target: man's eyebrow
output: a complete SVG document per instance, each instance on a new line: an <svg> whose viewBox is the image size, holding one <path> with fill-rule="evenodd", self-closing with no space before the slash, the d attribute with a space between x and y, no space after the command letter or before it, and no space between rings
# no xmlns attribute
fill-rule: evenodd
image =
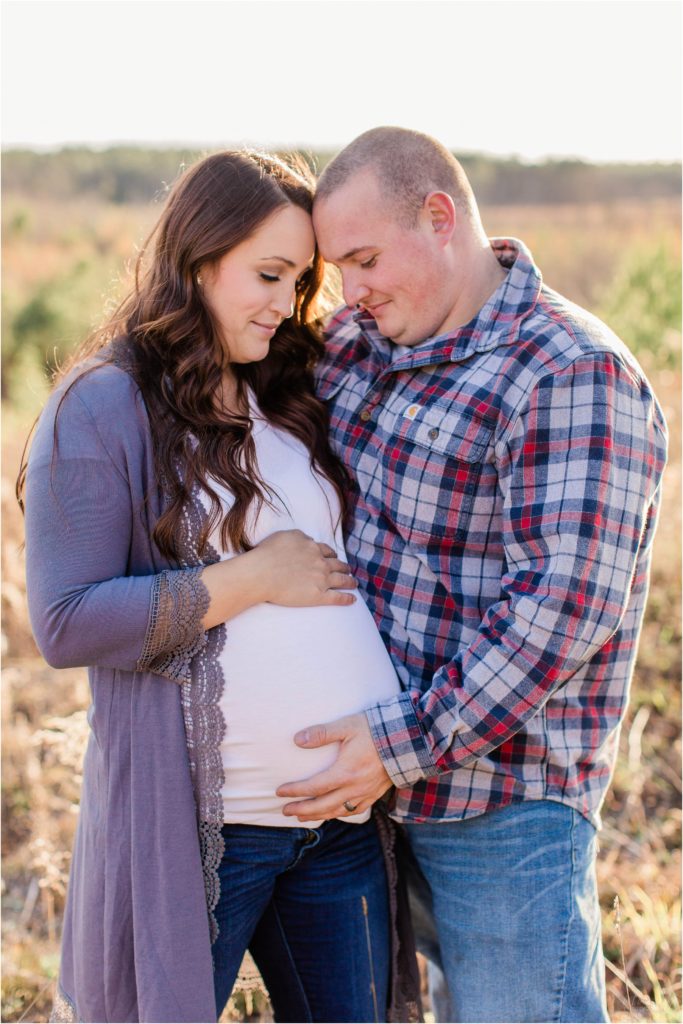
<svg viewBox="0 0 683 1024"><path fill-rule="evenodd" d="M354 257L360 252L371 249L376 248L376 246L369 244L364 244L366 245L359 246L350 250L341 257L337 262L343 262L348 260Z"/></svg>

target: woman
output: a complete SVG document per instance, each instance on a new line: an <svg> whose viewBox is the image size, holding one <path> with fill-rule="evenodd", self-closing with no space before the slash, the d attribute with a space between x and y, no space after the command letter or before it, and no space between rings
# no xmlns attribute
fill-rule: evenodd
<svg viewBox="0 0 683 1024"><path fill-rule="evenodd" d="M288 778L310 776L334 758L334 751L300 751L291 738L303 725L359 710L397 691L398 682L366 607L354 594L340 539L345 479L327 444L325 411L312 394L311 368L322 348L313 319L323 274L311 226L312 183L303 168L260 154L225 152L199 162L179 180L156 227L148 270L137 269L135 289L60 380L39 422L26 473L27 584L32 625L43 655L54 667L88 665L93 699L81 805L63 932L60 986L53 1019L94 1021L211 1021L220 1016L258 919L260 965L280 1020L382 1020L388 1000L399 1015L395 944L391 952L394 983L389 1000L389 938L386 878L377 833L366 806L346 804L335 819L293 829L274 790Z"/></svg>

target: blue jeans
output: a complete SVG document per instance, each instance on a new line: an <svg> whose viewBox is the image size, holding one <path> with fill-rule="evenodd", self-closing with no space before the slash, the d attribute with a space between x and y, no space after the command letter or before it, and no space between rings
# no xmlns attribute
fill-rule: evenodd
<svg viewBox="0 0 683 1024"><path fill-rule="evenodd" d="M437 1022L607 1022L600 914L595 873L596 832L592 825L575 810L554 801L529 801L463 821L406 825L411 850L418 863L407 870L417 947L428 958L431 997Z"/></svg>
<svg viewBox="0 0 683 1024"><path fill-rule="evenodd" d="M389 917L387 883L382 853L373 821L360 825L331 820L316 828L225 825L223 831L226 849L219 870L221 893L215 913L220 931L213 948L216 1005L218 1018L228 1000L244 954L248 946L267 986L276 1021L384 1021L387 1006L389 971Z"/></svg>

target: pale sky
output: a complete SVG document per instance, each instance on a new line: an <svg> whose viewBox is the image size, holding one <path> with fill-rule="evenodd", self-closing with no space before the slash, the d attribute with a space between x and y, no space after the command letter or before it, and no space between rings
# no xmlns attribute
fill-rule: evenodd
<svg viewBox="0 0 683 1024"><path fill-rule="evenodd" d="M428 132L456 151L520 156L529 160L566 156L601 161L679 160L681 156L681 5L675 0L275 0L48 0L7 0L2 5L2 145L48 147L81 143L98 146L124 142L216 147L243 144L339 148L362 131L379 124L396 124Z"/></svg>

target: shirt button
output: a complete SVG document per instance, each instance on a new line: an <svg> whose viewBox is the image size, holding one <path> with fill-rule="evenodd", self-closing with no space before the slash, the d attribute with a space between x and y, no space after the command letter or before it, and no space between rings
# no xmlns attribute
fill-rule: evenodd
<svg viewBox="0 0 683 1024"><path fill-rule="evenodd" d="M435 440L439 435L439 429L437 428L433 428L429 430L428 435L431 440Z"/></svg>
<svg viewBox="0 0 683 1024"><path fill-rule="evenodd" d="M371 411L365 407L360 413L360 418L363 422L367 422L371 417Z"/></svg>

